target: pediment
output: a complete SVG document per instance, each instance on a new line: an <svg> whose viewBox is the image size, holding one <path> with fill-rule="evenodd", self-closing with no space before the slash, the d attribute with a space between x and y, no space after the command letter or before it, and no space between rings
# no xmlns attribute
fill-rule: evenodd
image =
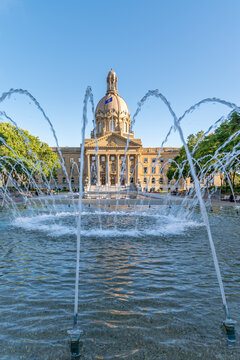
<svg viewBox="0 0 240 360"><path fill-rule="evenodd" d="M97 139L97 145L99 148L102 147L111 147L115 148L118 147L125 148L127 144L127 138L124 137L118 134L111 133L111 134L106 135ZM88 140L85 146L88 147L96 147L96 141L95 139L91 139L89 142ZM129 147L141 147L141 144L132 140L130 140L129 143Z"/></svg>

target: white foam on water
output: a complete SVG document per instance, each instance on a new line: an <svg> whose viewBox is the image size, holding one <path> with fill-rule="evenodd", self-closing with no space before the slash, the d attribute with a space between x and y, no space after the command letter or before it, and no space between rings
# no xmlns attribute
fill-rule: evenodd
<svg viewBox="0 0 240 360"><path fill-rule="evenodd" d="M188 229L202 226L202 223L177 218L173 215L147 214L138 213L138 216L158 217L160 219L155 223L145 224L143 228L136 229L129 227L128 229L119 227L115 228L111 227L101 229L95 226L88 229L82 228L81 235L87 237L122 237L126 236L131 237L157 236L172 235L176 235L181 234ZM76 212L62 212L55 215L51 214L44 214L34 217L18 217L13 222L13 226L29 231L36 231L44 233L52 237L57 237L65 235L73 235L77 233L76 227L64 224L51 222L53 218L59 222L58 218L72 216L77 216ZM96 213L88 212L86 214L92 216ZM129 213L124 212L124 213L120 215L129 216ZM113 215L113 212L110 213L106 212L108 216L109 214Z"/></svg>
<svg viewBox="0 0 240 360"><path fill-rule="evenodd" d="M83 211L81 215L82 216L88 216L93 217L94 215L99 216L97 215L108 216L113 216L132 217L141 217L160 218L164 218L164 217L168 218L172 215L166 215L159 212L133 211L103 211L96 210L92 211ZM70 217L74 217L78 216L78 212L76 211L72 211L66 212L68 211L62 211L62 212L39 214L33 217L27 217L27 218L36 220L39 222L53 219ZM25 219L25 217L21 217L21 219Z"/></svg>
<svg viewBox="0 0 240 360"><path fill-rule="evenodd" d="M75 228L59 224L53 223L45 223L47 224L41 223L44 221L43 217L38 218L38 217L32 218L34 217L18 217L20 218L16 218L13 222L12 225L23 229L27 231L37 231L45 233L50 236L60 236L68 234L76 234L76 230ZM49 220L49 217L45 217L45 219Z"/></svg>

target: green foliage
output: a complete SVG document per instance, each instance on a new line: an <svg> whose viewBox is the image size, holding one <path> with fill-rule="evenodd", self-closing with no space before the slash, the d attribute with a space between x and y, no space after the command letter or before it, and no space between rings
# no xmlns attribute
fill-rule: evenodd
<svg viewBox="0 0 240 360"><path fill-rule="evenodd" d="M0 173L5 169L10 173L13 169L12 176L17 174L21 175L24 179L28 178L30 173L37 176L38 174L45 175L48 179L55 163L53 174L55 176L57 168L61 165L55 164L58 160L58 157L46 143L42 143L39 138L31 135L26 130L18 129L10 123L0 123L0 136L3 140L0 139Z"/></svg>
<svg viewBox="0 0 240 360"><path fill-rule="evenodd" d="M174 160L169 168L167 172L167 176L170 181L173 178L178 179L181 171L181 177L182 175L184 179L185 178L189 176L190 170L184 146L180 148L179 155L174 158ZM203 137L204 133L202 130L195 135L192 134L188 136L187 142L190 152L192 152L195 146L199 140Z"/></svg>
<svg viewBox="0 0 240 360"><path fill-rule="evenodd" d="M195 167L198 174L200 170L206 163L208 166L208 173L211 173L217 161L219 162L218 168L221 168L221 160L225 153L231 153L236 145L239 145L240 139L239 135L235 136L223 147L224 143L235 133L240 130L240 117L238 113L233 113L230 119L222 122L215 132L209 135L205 136L203 131L198 132L196 135L190 135L187 140L187 145L195 160ZM191 176L186 154L184 147L181 147L179 154L174 160L168 170L167 176L170 180L173 178L178 179L179 175L179 171L178 168L183 169L182 174L183 178ZM230 172L231 180L234 185L234 179L238 177L239 167L239 156L230 163L226 165L225 170ZM216 159L211 158L217 152ZM194 148L197 143L199 145Z"/></svg>

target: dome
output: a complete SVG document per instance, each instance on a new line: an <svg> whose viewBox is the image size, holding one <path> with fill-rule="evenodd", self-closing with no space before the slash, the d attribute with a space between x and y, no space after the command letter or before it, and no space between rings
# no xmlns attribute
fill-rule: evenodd
<svg viewBox="0 0 240 360"><path fill-rule="evenodd" d="M95 113L96 117L100 117L108 115L113 113L117 114L118 117L129 117L130 113L127 104L124 99L117 94L109 94L107 93L99 102L96 108L96 109Z"/></svg>
<svg viewBox="0 0 240 360"><path fill-rule="evenodd" d="M97 117L101 117L113 114L114 112L118 118L121 117L130 117L130 113L127 105L123 98L119 96L117 88L117 83L118 81L116 73L111 69L107 77L107 90L106 94L99 102L96 108L95 115Z"/></svg>
<svg viewBox="0 0 240 360"><path fill-rule="evenodd" d="M98 103L95 111L96 127L97 131L96 133L97 137L100 137L109 134L113 132L125 137L128 136L128 133L131 127L131 123L130 114L127 103L125 101L118 93L117 87L118 79L116 73L111 69L107 77L107 90L106 94ZM92 130L91 135L92 139L96 134ZM131 135L133 138L133 132L131 131Z"/></svg>

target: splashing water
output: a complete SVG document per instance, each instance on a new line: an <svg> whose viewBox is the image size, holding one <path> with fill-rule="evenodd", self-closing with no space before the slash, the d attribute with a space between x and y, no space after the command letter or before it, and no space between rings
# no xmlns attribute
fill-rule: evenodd
<svg viewBox="0 0 240 360"><path fill-rule="evenodd" d="M193 158L202 139L199 139L191 151L188 147L180 124L186 116L204 104L211 103L218 103L231 108L228 118L235 112L239 114L240 110L235 104L216 98L207 98L197 103L186 110L182 116L177 117L168 100L157 90L148 91L140 101L134 115L128 135L120 175L122 179L125 175L127 153L130 141L130 133L143 106L150 97L155 97L165 104L173 119L173 123L159 149L153 169L157 167L163 148L172 132L177 131L185 150L187 159L181 166L175 162L177 167L178 177L175 185L181 182L181 178L185 182L183 171L186 164L190 165L189 173L194 181L194 192L191 188L188 196L173 200L170 194L161 198L162 204L161 211L150 211L150 205L153 199L148 195L142 196L142 190L138 187L135 200L129 199L132 192L129 187L122 200L120 194L120 184L115 199L112 203L108 197L105 202L101 197L101 190L96 191L97 201L93 201L94 209L88 212L83 206L84 202L83 197L88 191L83 192L83 178L85 137L87 122L87 105L90 101L94 125L95 151L96 157L98 153L98 143L94 110L94 103L92 89L88 87L85 94L83 106L82 134L80 169L77 163L72 164L69 177L54 128L50 120L39 103L28 91L20 89L13 89L1 95L0 103L15 94L27 96L42 114L44 119L49 125L55 140L59 158L59 164L65 174L70 191L70 195L63 195L53 196L51 192L54 180L54 167L58 165L56 163L51 170L49 180L44 174L43 165L34 152L35 166L31 172L26 166L28 159L20 159L12 148L0 137L0 142L12 152L13 157L0 156L0 165L7 180L0 188L1 204L12 210L13 225L28 231L40 231L50 236L76 235L76 270L74 308L74 329L78 326L79 276L80 262L81 236L92 236L109 238L129 236L129 237L166 236L170 234L180 234L190 227L205 226L207 231L210 246L220 291L227 319L231 320L225 294L222 278L209 222L206 204L204 200L204 192L208 188L199 186L208 177L215 175L219 172L223 172L229 184L236 207L237 205L234 191L229 174L234 164L239 166L240 146L238 142L229 153L222 151L231 141L240 136L240 129L231 135L212 155L208 155L199 159ZM29 140L25 137L15 122L5 112L1 110L0 118L5 118L15 126L19 134L23 136L27 147L31 151ZM71 184L71 179L75 167L79 177L79 194L74 194ZM98 226L87 227L83 219L96 216L98 220ZM28 181L22 185L21 178L15 171L16 166L20 166ZM203 224L193 219L195 209L199 204ZM35 178L33 171L39 167L40 179L46 191L42 190ZM59 210L61 203L72 204L73 211L69 212ZM225 118L221 118L206 131L203 136L215 129ZM40 195L37 199L30 197L30 189L32 185ZM66 219L75 218L72 225L59 223L59 219ZM139 166L144 167L143 163L138 162L131 175L132 179ZM144 222L147 218L156 220L154 229L149 222ZM27 210L25 216L17 200L20 204L26 206ZM93 172L99 173L97 160L96 169L91 169L91 177ZM153 170L146 185L147 190L154 172ZM14 196L9 189L9 182L15 190ZM207 156L207 160L203 166L199 163ZM7 162L11 170L3 168ZM134 207L135 211L129 210L130 205ZM121 227L122 221L126 223L125 227ZM160 168L162 172L167 163ZM106 209L114 204L113 208ZM184 208L184 217L181 216ZM213 194L208 194L210 199ZM45 192L51 195L45 196ZM73 224L77 223L77 229Z"/></svg>

